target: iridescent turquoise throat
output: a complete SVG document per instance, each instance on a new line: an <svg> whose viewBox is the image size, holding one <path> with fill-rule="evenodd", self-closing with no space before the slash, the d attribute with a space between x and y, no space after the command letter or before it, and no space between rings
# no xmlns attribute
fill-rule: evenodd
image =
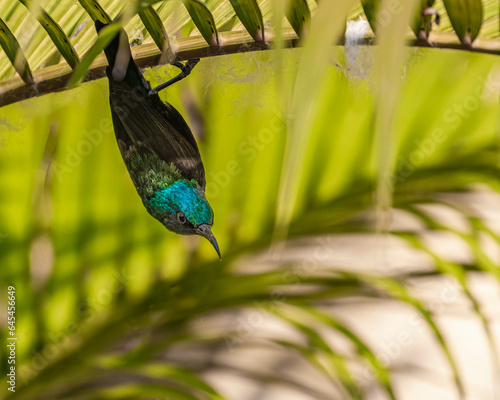
<svg viewBox="0 0 500 400"><path fill-rule="evenodd" d="M176 181L170 186L164 189L156 191L154 197L149 200L150 207L170 213L174 213L179 210L186 216L187 220L195 226L206 223L211 223L212 213L209 205L205 198L199 194L197 190L198 184L195 179L189 180L184 179Z"/></svg>

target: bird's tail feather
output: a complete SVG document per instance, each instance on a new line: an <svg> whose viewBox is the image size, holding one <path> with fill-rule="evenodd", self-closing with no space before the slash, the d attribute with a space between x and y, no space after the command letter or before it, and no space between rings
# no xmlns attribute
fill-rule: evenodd
<svg viewBox="0 0 500 400"><path fill-rule="evenodd" d="M145 79L133 60L130 49L127 36L123 28L112 40L104 50L108 63L108 67L106 70L109 80L116 82L125 81L134 87L143 89L149 92L150 88L148 83ZM107 25L96 19L95 26L98 33Z"/></svg>

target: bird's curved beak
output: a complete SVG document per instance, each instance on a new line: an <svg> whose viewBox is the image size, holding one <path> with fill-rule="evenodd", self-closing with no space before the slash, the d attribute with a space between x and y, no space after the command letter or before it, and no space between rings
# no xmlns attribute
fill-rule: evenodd
<svg viewBox="0 0 500 400"><path fill-rule="evenodd" d="M199 235L204 237L212 244L216 251L220 260L221 260L221 257L219 247L215 237L211 231L211 226L207 224L201 224L196 228L195 232Z"/></svg>

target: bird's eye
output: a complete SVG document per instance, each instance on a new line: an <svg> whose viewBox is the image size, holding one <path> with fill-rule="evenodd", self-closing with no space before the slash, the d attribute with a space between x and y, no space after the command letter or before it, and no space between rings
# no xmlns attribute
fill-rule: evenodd
<svg viewBox="0 0 500 400"><path fill-rule="evenodd" d="M186 223L186 219L185 215L181 212L180 211L177 215L177 217L178 221L182 224Z"/></svg>

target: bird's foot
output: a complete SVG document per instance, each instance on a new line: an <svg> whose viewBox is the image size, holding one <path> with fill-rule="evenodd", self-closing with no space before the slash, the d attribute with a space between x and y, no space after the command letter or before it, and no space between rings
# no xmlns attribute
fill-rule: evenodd
<svg viewBox="0 0 500 400"><path fill-rule="evenodd" d="M174 62L173 65L181 69L181 72L176 76L170 80L152 89L148 94L149 96L156 95L160 91L183 79L190 74L193 69L197 64L201 60L198 58L189 60L184 64L179 61Z"/></svg>

